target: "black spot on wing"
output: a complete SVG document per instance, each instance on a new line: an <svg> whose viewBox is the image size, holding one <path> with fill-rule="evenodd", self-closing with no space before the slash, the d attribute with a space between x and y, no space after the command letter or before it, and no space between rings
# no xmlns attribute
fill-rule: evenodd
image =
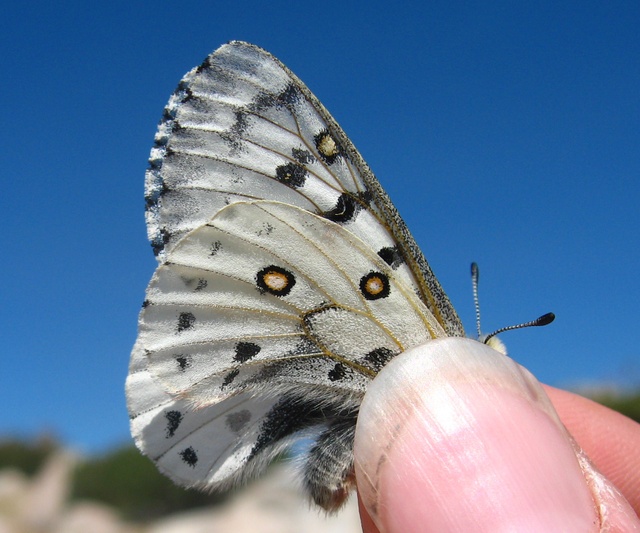
<svg viewBox="0 0 640 533"><path fill-rule="evenodd" d="M224 388L230 385L235 379L238 375L240 371L239 369L235 369L231 371L225 376L225 377L221 386L221 388Z"/></svg>
<svg viewBox="0 0 640 533"><path fill-rule="evenodd" d="M195 467L198 461L198 457L196 452L193 447L188 447L181 451L179 454L184 463L193 468Z"/></svg>
<svg viewBox="0 0 640 533"><path fill-rule="evenodd" d="M284 90L279 93L277 98L280 105L285 105L289 106L295 104L301 97L301 93L299 88L294 84L290 82Z"/></svg>
<svg viewBox="0 0 640 533"><path fill-rule="evenodd" d="M359 192L357 196L360 204L364 206L368 206L372 203L373 197L372 193L368 190L364 190L360 192Z"/></svg>
<svg viewBox="0 0 640 533"><path fill-rule="evenodd" d="M220 138L226 142L230 149L233 156L246 150L245 143L246 142L243 136L248 128L246 113L242 108L235 111L235 122L228 130L219 133Z"/></svg>
<svg viewBox="0 0 640 533"><path fill-rule="evenodd" d="M389 349L384 347L381 347L373 350L364 356L364 360L376 371L379 372L388 362L392 358L396 355L398 355Z"/></svg>
<svg viewBox="0 0 640 533"><path fill-rule="evenodd" d="M181 312L178 318L177 328L177 332L179 333L188 329L192 328L195 322L195 317L192 313L188 312Z"/></svg>
<svg viewBox="0 0 640 533"><path fill-rule="evenodd" d="M191 358L188 356L184 356L186 355L178 354L180 355L176 355L175 359L178 366L178 370L182 372L183 372L188 368L191 366Z"/></svg>
<svg viewBox="0 0 640 533"><path fill-rule="evenodd" d="M253 112L259 112L274 107L289 107L297 102L301 96L300 90L293 83L289 83L280 93L276 94L264 92L258 95L248 107Z"/></svg>
<svg viewBox="0 0 640 533"><path fill-rule="evenodd" d="M235 110L235 118L236 120L230 130L234 135L239 137L243 136L246 132L248 128L248 123L247 116L246 112L241 109Z"/></svg>
<svg viewBox="0 0 640 533"><path fill-rule="evenodd" d="M229 132L222 132L218 135L226 142L230 149L230 155L235 156L243 151L244 145L244 140Z"/></svg>
<svg viewBox="0 0 640 533"><path fill-rule="evenodd" d="M221 250L222 246L222 245L221 241L216 241L211 243L210 250L210 256L214 256Z"/></svg>
<svg viewBox="0 0 640 533"><path fill-rule="evenodd" d="M378 252L378 254L391 268L396 269L404 262L404 258L401 252L397 246L392 247L387 247L381 248Z"/></svg>
<svg viewBox="0 0 640 533"><path fill-rule="evenodd" d="M235 347L235 354L234 359L236 362L243 363L251 359L257 355L261 351L261 347L255 343L247 342L238 342Z"/></svg>
<svg viewBox="0 0 640 533"><path fill-rule="evenodd" d="M166 438L170 438L174 436L176 431L183 419L182 413L176 410L165 412L165 417L167 421L166 432Z"/></svg>
<svg viewBox="0 0 640 533"><path fill-rule="evenodd" d="M308 173L307 169L299 164L294 162L292 162L278 166L275 170L275 176L278 181L292 188L297 189L305 185Z"/></svg>
<svg viewBox="0 0 640 533"><path fill-rule="evenodd" d="M331 221L338 223L346 223L353 219L360 207L351 195L344 193L339 196L334 208L323 213L322 216Z"/></svg>
<svg viewBox="0 0 640 533"><path fill-rule="evenodd" d="M330 370L328 374L328 378L332 381L340 381L345 378L346 372L344 364L339 362L335 364L334 368Z"/></svg>
<svg viewBox="0 0 640 533"><path fill-rule="evenodd" d="M269 223L264 221L261 225L261 229L255 232L257 236L267 236L271 234L275 228Z"/></svg>
<svg viewBox="0 0 640 533"><path fill-rule="evenodd" d="M182 280L186 288L191 290L195 292L200 291L206 288L208 284L208 281L202 278L197 278L191 277L181 276L181 280Z"/></svg>
<svg viewBox="0 0 640 533"><path fill-rule="evenodd" d="M292 157L298 162L303 165L306 165L314 162L317 159L308 151L303 149L297 148L292 148Z"/></svg>
<svg viewBox="0 0 640 533"><path fill-rule="evenodd" d="M356 195L349 193L342 193L338 198L334 207L320 215L331 221L341 224L345 224L355 219L355 218L361 210L370 204L371 200L371 195L368 191L364 191Z"/></svg>
<svg viewBox="0 0 640 533"><path fill-rule="evenodd" d="M252 103L248 106L250 110L255 112L259 112L277 105L277 96L271 93L264 92L257 95Z"/></svg>

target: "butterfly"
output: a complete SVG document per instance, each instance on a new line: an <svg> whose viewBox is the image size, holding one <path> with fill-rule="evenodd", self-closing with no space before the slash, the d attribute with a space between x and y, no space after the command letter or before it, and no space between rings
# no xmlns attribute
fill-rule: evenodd
<svg viewBox="0 0 640 533"><path fill-rule="evenodd" d="M126 385L132 434L139 449L156 463L159 469L181 486L220 491L243 483L264 471L273 458L303 439L307 443L301 471L304 488L314 503L330 511L340 508L354 484L353 441L360 402L369 384L389 360L409 348L439 337L465 335L460 319L393 204L351 141L309 89L276 58L255 45L232 41L214 52L183 78L165 108L150 157L145 186L147 232L159 264L147 289Z"/></svg>

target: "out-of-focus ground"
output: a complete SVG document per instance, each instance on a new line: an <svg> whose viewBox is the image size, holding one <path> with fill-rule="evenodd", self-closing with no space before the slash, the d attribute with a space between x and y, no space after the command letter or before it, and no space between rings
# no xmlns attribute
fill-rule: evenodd
<svg viewBox="0 0 640 533"><path fill-rule="evenodd" d="M355 495L350 498L344 509L334 516L327 516L308 503L294 478L292 467L286 464L275 465L266 476L233 495L224 504L182 512L145 523L133 523L121 518L115 509L97 502L70 499L73 472L79 459L70 452L58 450L49 457L35 475L29 477L17 469L7 468L0 470L0 533L253 533L355 533L361 531Z"/></svg>

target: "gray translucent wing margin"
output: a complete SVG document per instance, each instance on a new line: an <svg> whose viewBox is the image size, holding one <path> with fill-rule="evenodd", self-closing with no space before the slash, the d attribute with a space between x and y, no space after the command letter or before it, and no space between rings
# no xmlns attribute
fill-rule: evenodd
<svg viewBox="0 0 640 533"><path fill-rule="evenodd" d="M161 471L179 485L207 490L225 490L245 483L261 474L275 457L301 438L317 439L332 433L332 419L341 420L350 412L356 413L360 400L359 396L333 394L328 401L326 393L311 388L302 395L291 392L280 396L240 393L206 409L196 409L188 400L173 397L161 388L148 371L145 353L141 343L137 342L133 349L126 389L131 431L139 449L152 459ZM339 443L345 447L343 455L351 456L351 443ZM313 476L314 468L307 468L306 477ZM333 465L326 457L321 466ZM355 429L355 417L352 424Z"/></svg>
<svg viewBox="0 0 640 533"><path fill-rule="evenodd" d="M399 275L412 276L419 295L449 336L464 336L460 320L402 219L365 162L342 130L324 107L302 82L283 64L264 50L246 43L232 42L210 55L204 63L186 75L171 98L159 127L147 174L147 220L150 237L159 259L164 260L165 246L169 251L184 234L208 219L226 204L240 200L267 198L289 202L316 213L340 218L347 210L338 202L332 210L325 203L337 199L340 192L349 197L352 209L362 214L349 219L349 227L376 249L393 250L391 260L402 257L394 267ZM258 163L253 169L243 166L247 160L217 151L221 146L220 139L226 141L240 153L256 146L253 139L242 134L243 120L264 103L263 97L271 99L269 111L277 114L277 119L302 121L303 130L295 133L313 154L311 163L276 151L267 143L256 155ZM321 160L312 144L314 131L306 130L309 109L303 107L303 117L294 104L284 104L291 116L280 115L273 98L296 98L283 90L291 84L303 96L337 145L337 151L343 155L347 168L340 173L331 162L320 165L321 174L315 173ZM273 169L287 161L313 174L313 186L307 187L296 186L294 171L292 183L273 178ZM222 176L216 168L217 176L208 176L206 167L189 166L189 148L200 144L224 167ZM273 163L264 175L271 183L257 196L247 196L240 190L218 185L220 179L227 181L253 179L258 170L256 183L260 183L262 172ZM210 181L218 180L213 191L197 196L185 189L189 182L202 180L200 174ZM192 90L203 90L213 97L212 116L198 114L200 110L190 106L207 105L207 100L194 99ZM322 173L335 172L339 187L329 180L322 181ZM197 121L204 118L205 129L201 134ZM173 152L172 148L187 146L187 152ZM195 117L196 129L189 125L190 117ZM281 146L296 149L288 140ZM190 135L195 135L195 145L191 144ZM182 117L187 119L187 126L184 130ZM207 125L213 125L214 129L207 133ZM238 112L233 123L234 108ZM268 116L255 117L266 121Z"/></svg>

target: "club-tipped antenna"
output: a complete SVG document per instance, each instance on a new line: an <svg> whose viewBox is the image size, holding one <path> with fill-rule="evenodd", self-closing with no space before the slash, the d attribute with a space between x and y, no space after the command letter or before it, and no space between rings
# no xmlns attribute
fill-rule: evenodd
<svg viewBox="0 0 640 533"><path fill-rule="evenodd" d="M473 291L473 295L476 317L477 333L479 339L481 337L480 314L479 300L478 293L479 273L479 269L477 263L473 262L471 264L471 271Z"/></svg>
<svg viewBox="0 0 640 533"><path fill-rule="evenodd" d="M553 322L555 318L555 313L550 312L543 315L532 321L505 327L499 329L485 336L483 340L485 344L488 340L497 335L501 333L506 331L525 328L530 327L545 326Z"/></svg>
<svg viewBox="0 0 640 533"><path fill-rule="evenodd" d="M476 314L476 322L477 326L478 340L488 345L488 341L497 335L506 331L531 327L544 326L553 322L555 318L554 313L547 313L532 321L501 328L487 335L483 335L481 331L480 316L480 310L478 293L479 275L479 267L474 261L471 265L471 271L473 290L473 295Z"/></svg>

